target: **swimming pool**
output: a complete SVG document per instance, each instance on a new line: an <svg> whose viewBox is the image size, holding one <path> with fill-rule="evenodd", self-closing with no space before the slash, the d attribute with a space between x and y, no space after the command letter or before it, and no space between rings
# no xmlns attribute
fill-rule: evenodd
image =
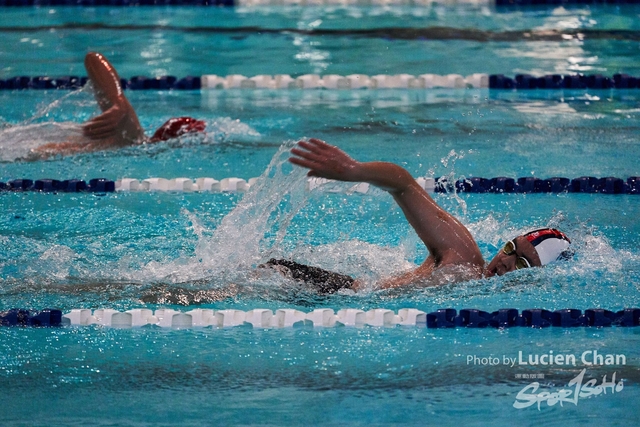
<svg viewBox="0 0 640 427"><path fill-rule="evenodd" d="M286 165L286 148L301 137L320 137L343 148L359 160L383 159L404 165L415 177L638 177L638 90L564 90L504 91L476 89L128 91L148 134L172 115L189 115L207 120L208 136L30 163L19 160L32 146L74 133L74 126L97 112L90 91L0 91L0 182L20 178L134 178L263 177L260 185L247 193L116 192L111 194L10 192L0 193L0 308L117 309L295 309L307 312L317 308L402 309L474 308L620 309L639 306L639 196L622 194L435 194L436 200L462 220L478 241L484 257L491 257L506 240L531 227L553 225L569 232L576 248L575 260L545 268L436 288L321 296L275 277L256 277L250 268L272 256L284 256L372 280L418 263L426 254L390 197L379 191L349 194L347 185L336 191L306 190L303 172ZM309 424L572 425L602 423L626 425L638 418L638 328L581 328L431 329L421 327L265 328L117 328L88 327L0 328L0 384L2 425L98 425ZM2 9L0 26L7 41L0 49L2 79L19 75L84 75L81 58L88 49L103 51L126 79L136 75L324 74L517 73L638 73L637 44L611 35L620 30L631 40L637 29L638 8L603 6L547 9L497 10L488 6L421 6L206 8L52 8ZM623 389L570 404L515 409L516 394L536 380L548 391L556 393L582 372L581 354L624 354L626 365L586 366L585 379L625 381ZM487 33L521 32L515 41L465 40L450 35L442 40L250 30L255 26L268 29L470 28ZM577 365L531 366L503 364L504 358L515 358L522 355L576 355ZM524 32L560 29L576 37L526 42ZM230 33L200 27L246 28ZM81 22L80 30L64 22Z"/></svg>

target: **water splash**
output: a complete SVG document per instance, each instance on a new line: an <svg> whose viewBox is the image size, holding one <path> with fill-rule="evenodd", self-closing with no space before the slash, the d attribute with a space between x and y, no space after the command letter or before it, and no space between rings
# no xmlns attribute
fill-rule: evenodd
<svg viewBox="0 0 640 427"><path fill-rule="evenodd" d="M38 123L17 125L0 130L0 161L5 162L11 162L23 159L29 159L32 150L42 145L54 142L64 142L81 137L82 133L81 125L77 123L67 122L61 123L49 122L47 123Z"/></svg>
<svg viewBox="0 0 640 427"><path fill-rule="evenodd" d="M233 119L229 117L220 117L207 124L208 132L215 134L215 140L223 142L231 140L255 140L261 137L261 134L249 125L237 119Z"/></svg>
<svg viewBox="0 0 640 427"><path fill-rule="evenodd" d="M281 245L289 223L294 216L308 201L304 190L306 177L305 172L298 168L293 169L288 163L289 150L293 143L285 143L280 148L263 174L232 210L213 231L207 230L193 212L183 211L190 219L192 231L196 236L195 256L190 259L181 259L170 262L154 262L147 264L142 273L146 280L153 279L181 283L209 277L217 277L216 282L223 284L238 280L246 281L250 270L270 256L281 255Z"/></svg>
<svg viewBox="0 0 640 427"><path fill-rule="evenodd" d="M48 143L64 142L80 138L82 134L81 123L67 121L77 116L88 117L87 113L78 114L88 105L92 106L95 112L98 108L93 98L93 87L89 82L83 88L69 92L53 101L39 107L34 114L25 120L17 124L4 123L0 130L0 162L11 162L24 159L29 159L31 150Z"/></svg>
<svg viewBox="0 0 640 427"><path fill-rule="evenodd" d="M445 187L450 198L456 203L457 216L466 216L467 212L467 204L465 200L460 197L455 185L456 181L461 180L466 180L466 176L456 176L456 170L455 166L457 161L466 157L467 154L472 154L474 150L462 151L451 150L447 155L440 160L440 162L447 170L438 180L438 184ZM433 167L428 170L426 177L433 177L435 174L435 167Z"/></svg>
<svg viewBox="0 0 640 427"><path fill-rule="evenodd" d="M259 177L258 181L215 230L212 238L207 241L201 241L196 248L196 255L208 266L226 267L237 266L248 267L260 262L263 253L277 252L277 247L281 243L288 224L292 217L308 202L305 192L306 172L299 168L292 169L288 162L289 153L292 143L282 145L272 159L265 172ZM239 253L236 248L244 248ZM275 234L269 237L269 232Z"/></svg>

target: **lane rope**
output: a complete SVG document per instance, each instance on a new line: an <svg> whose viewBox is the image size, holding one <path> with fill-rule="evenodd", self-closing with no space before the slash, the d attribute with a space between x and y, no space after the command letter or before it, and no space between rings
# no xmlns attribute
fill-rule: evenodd
<svg viewBox="0 0 640 427"><path fill-rule="evenodd" d="M188 76L181 78L173 76L148 77L144 76L135 76L120 82L123 89L136 90L217 90L245 89L282 90L292 89L315 90L323 89L328 90L426 89L446 88L457 89L483 88L509 90L526 90L543 89L552 90L569 89L640 89L640 78L624 74L616 74L612 76L575 74L571 75L556 74L540 76L521 74L510 77L500 74L491 74L475 73L467 76L456 74L439 75L435 74L423 74L417 75L405 74L368 76L364 74L336 75L307 74L295 77L287 74L246 76L238 74L223 76L214 75ZM37 89L42 90L67 89L73 90L83 87L87 81L87 77L71 76L17 76L0 81L0 89L11 90Z"/></svg>
<svg viewBox="0 0 640 427"><path fill-rule="evenodd" d="M508 177L497 177L491 178L473 177L450 181L445 177L428 178L422 177L415 178L419 185L429 193L448 193L453 192L466 193L567 193L630 194L640 194L640 177L636 176L629 177L625 180L613 177L600 178L587 176L573 178L555 177L544 179L533 177L512 178ZM258 182L259 178L244 179L235 177L226 178L219 180L209 177L202 177L194 180L189 178L149 178L141 180L133 178L124 178L114 181L104 178L97 178L87 181L76 179L65 180L47 179L32 180L28 179L18 179L0 183L0 192L38 192L42 193L81 192L103 193L122 192L245 192ZM322 190L326 185L336 181L319 178L308 178L306 184L306 190ZM347 194L367 194L372 186L366 183L352 183L346 191ZM333 187L328 186L328 192L340 192Z"/></svg>
<svg viewBox="0 0 640 427"><path fill-rule="evenodd" d="M159 6L163 7L172 6L197 6L201 7L222 6L226 7L277 6L285 5L296 6L344 6L345 4L359 6L382 6L397 5L428 6L441 3L453 5L459 4L472 5L493 5L507 8L514 7L540 6L555 7L574 4L585 5L585 0L446 0L444 2L433 0L304 0L0 0L0 7L24 7L71 6L84 7L105 6L118 7ZM640 0L594 0L592 4L615 4L619 5L632 4L638 4Z"/></svg>
<svg viewBox="0 0 640 427"><path fill-rule="evenodd" d="M306 326L315 327L335 327L339 326L354 327L394 327L399 326L437 328L487 328L529 327L534 328L559 327L607 327L612 326L631 327L640 325L640 308L628 308L616 312L604 309L588 309L583 312L577 309L564 309L552 311L544 309L527 309L520 312L512 307L490 312L474 309L463 309L458 312L452 308L439 309L429 313L413 308L400 309L397 313L391 310L379 308L366 311L352 308L341 309L336 312L329 308L320 308L307 312L294 309L278 309L274 312L267 309L256 309L245 311L232 309L216 310L199 308L184 312L165 308L153 310L142 308L123 312L112 309L74 309L64 314L61 310L51 309L36 311L13 309L0 313L0 326L40 326L45 327L98 325L107 327L124 328L151 326L180 329L204 327L222 328L244 326L260 328L285 328Z"/></svg>

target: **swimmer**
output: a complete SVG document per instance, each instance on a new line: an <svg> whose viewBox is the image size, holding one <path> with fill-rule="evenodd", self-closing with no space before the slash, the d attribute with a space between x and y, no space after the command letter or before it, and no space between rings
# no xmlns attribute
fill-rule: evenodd
<svg viewBox="0 0 640 427"><path fill-rule="evenodd" d="M45 144L32 150L32 157L39 158L44 158L55 155L69 155L78 153L120 148L133 145L158 142L178 137L185 134L205 131L205 122L188 117L181 117L170 119L157 130L150 139L146 137L134 109L124 94L117 71L109 61L101 53L91 52L85 56L85 66L89 79L93 83L95 97L102 113L86 122L82 127L83 136L69 141Z"/></svg>
<svg viewBox="0 0 640 427"><path fill-rule="evenodd" d="M350 182L365 182L389 192L404 213L408 221L427 248L429 255L421 265L413 270L394 277L384 279L377 284L378 289L395 288L411 284L429 286L495 276L519 269L543 266L566 255L571 242L563 232L549 228L535 230L510 240L487 265L476 242L466 227L453 216L441 208L404 168L388 162L359 162L351 158L343 151L318 139L299 141L291 151L290 163L310 170L307 176ZM280 271L284 271L293 278L309 283L324 292L334 292L341 288L361 289L363 285L360 281L322 270L318 273L307 269L312 268L288 260L272 260L262 266L277 266ZM330 281L323 279L328 274L335 274ZM317 280L327 285L317 286Z"/></svg>

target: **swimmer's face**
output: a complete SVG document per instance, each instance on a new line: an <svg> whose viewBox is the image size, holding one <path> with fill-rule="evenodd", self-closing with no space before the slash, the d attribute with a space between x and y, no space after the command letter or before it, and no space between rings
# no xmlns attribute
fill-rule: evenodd
<svg viewBox="0 0 640 427"><path fill-rule="evenodd" d="M537 252L532 244L524 236L520 236L512 240L515 244L516 248L515 252L509 255L508 256L502 248L495 257L490 262L485 271L485 277L491 277L497 275L501 275L516 270L516 267L519 257L523 258L533 267L538 267L542 265Z"/></svg>

